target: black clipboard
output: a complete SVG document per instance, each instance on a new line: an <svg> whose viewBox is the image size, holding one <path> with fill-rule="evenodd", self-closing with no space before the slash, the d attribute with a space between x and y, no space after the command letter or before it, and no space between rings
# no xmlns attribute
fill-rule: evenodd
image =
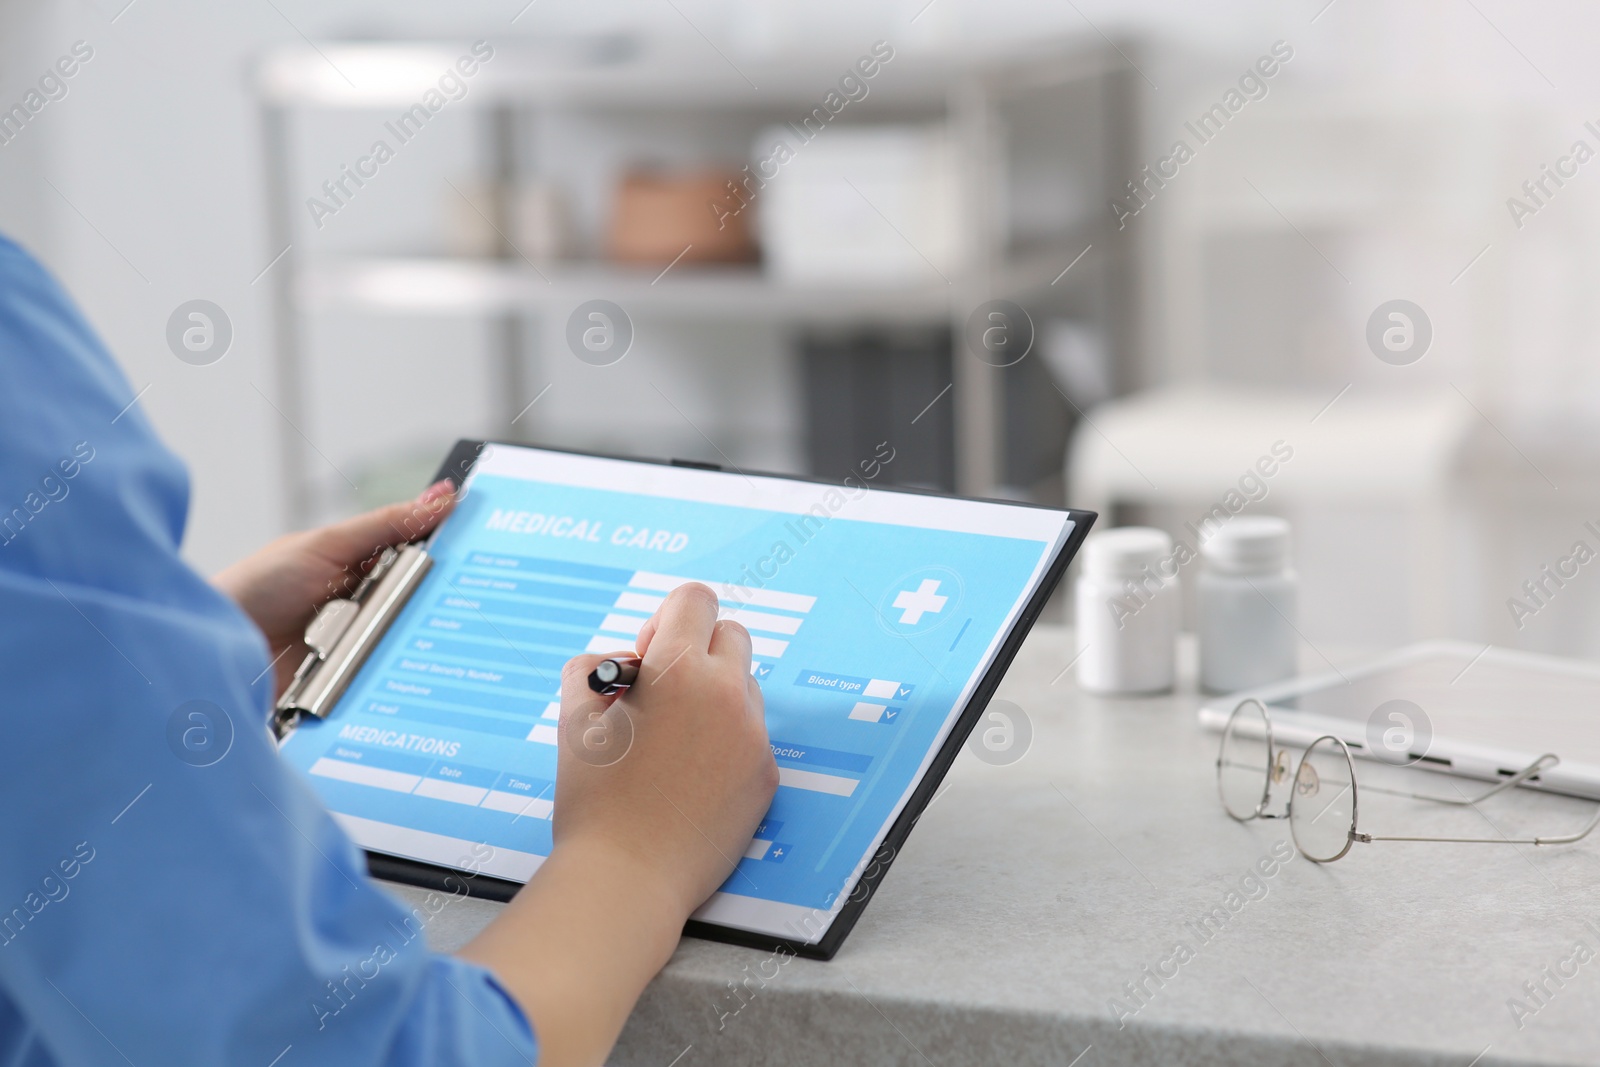
<svg viewBox="0 0 1600 1067"><path fill-rule="evenodd" d="M1096 519L1096 513L1082 510L1045 508L1067 514L1074 525L1048 564L1032 598L1025 604L938 751L822 938L813 942L748 931L691 919L683 933L703 939L822 960L833 958L853 928L977 723L1023 642ZM460 893L501 902L509 901L522 887L521 883L367 850L368 871L373 877L443 892ZM722 471L720 465L690 461L649 459L513 442L461 440L454 445L432 481L447 479L460 490L484 449L494 444L631 462ZM930 490L875 485L874 492L967 499ZM835 485L830 479L753 471L739 473L823 485ZM995 501L1016 507L1040 507L1011 501Z"/></svg>

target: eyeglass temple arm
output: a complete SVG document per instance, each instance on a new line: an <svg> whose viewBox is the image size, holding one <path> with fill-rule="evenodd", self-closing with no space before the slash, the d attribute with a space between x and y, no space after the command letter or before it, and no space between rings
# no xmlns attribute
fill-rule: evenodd
<svg viewBox="0 0 1600 1067"><path fill-rule="evenodd" d="M1586 824L1574 833L1557 836L1543 836L1519 839L1501 838L1469 838L1413 836L1383 836L1352 832L1352 839L1365 843L1376 841L1466 843L1486 843L1554 845L1575 843L1587 837L1600 823L1600 808L1597 808Z"/></svg>
<svg viewBox="0 0 1600 1067"><path fill-rule="evenodd" d="M1464 806L1473 805L1519 785L1543 771L1554 767L1561 761L1555 753L1546 753L1520 771L1477 795L1470 797L1446 797L1396 790L1390 790L1375 786L1366 786L1362 788L1375 792L1444 804Z"/></svg>

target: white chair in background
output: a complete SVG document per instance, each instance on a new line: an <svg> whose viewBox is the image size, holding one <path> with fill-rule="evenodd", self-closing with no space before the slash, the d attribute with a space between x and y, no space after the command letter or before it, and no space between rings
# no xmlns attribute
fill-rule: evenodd
<svg viewBox="0 0 1600 1067"><path fill-rule="evenodd" d="M1068 500L1073 506L1094 509L1108 519L1115 504L1172 506L1197 521L1217 505L1227 506L1246 494L1239 483L1252 470L1269 489L1265 507L1277 513L1307 505L1393 508L1406 514L1409 627L1420 636L1448 633L1450 604L1449 517L1462 454L1477 416L1461 397L1450 390L1408 395L1377 393L1353 385L1344 391L1268 390L1208 386L1149 391L1120 398L1091 409L1077 427L1067 455Z"/></svg>

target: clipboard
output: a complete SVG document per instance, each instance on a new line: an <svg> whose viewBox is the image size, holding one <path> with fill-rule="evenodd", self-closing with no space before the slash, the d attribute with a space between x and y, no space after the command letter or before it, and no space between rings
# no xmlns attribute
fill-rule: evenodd
<svg viewBox="0 0 1600 1067"><path fill-rule="evenodd" d="M822 903L799 904L801 889L788 888L791 898L756 901L740 886L728 889L734 878L686 924L685 933L696 937L826 960L836 953L855 924L975 725L1027 634L1096 518L1093 513L1006 502L975 501L936 492L870 486L870 507L860 514L894 517L900 514L961 514L969 525L975 516L987 523L1060 531L1052 541L1035 546L1040 558L995 633L976 632L962 654L972 661L980 642L988 640L970 676L962 681L959 700L943 709L936 692L954 685L948 678L942 688L929 680L923 707L917 706L913 683L853 676L848 670L816 670L791 649L805 646L798 633L816 634L824 622L820 608L813 619L803 601L816 599L806 595L714 581L707 575L682 580L704 580L718 590L726 610L753 612L747 616L791 639L758 636L753 671L768 694L769 728L774 725L774 690L784 695L779 704L812 709L790 714L791 723L814 713L829 716L827 728L842 737L870 738L878 746L877 755L845 752L818 745L773 742L785 786L793 783L798 801L788 806L800 810L843 810L840 795L860 812L870 800L888 814L881 827L873 827L870 809L851 832L858 843L873 828L872 845L855 858L842 882L838 875L840 859L851 859L844 830L832 841L841 851L828 869L840 888L829 893ZM423 616L434 608L418 597L436 568L434 541L466 512L465 501L485 492L472 488L471 481L487 455L495 458L482 466L498 471L513 463L536 473L545 468L562 472L604 464L607 471L634 474L641 488L659 482L688 483L717 500L706 507L742 515L755 488L774 500L793 498L802 486L809 495L835 490L840 483L824 479L723 470L711 464L639 459L508 443L462 440L454 446L435 479L447 478L459 489L469 490L456 511L427 544L410 544L385 551L350 597L324 604L306 631L309 652L277 704L272 720L274 733L283 746L307 723L312 727L358 717L363 709L347 711L343 700L354 691L372 692L370 679L388 668L378 661L393 663L402 654L421 660L432 653L395 652L396 642L407 638ZM507 901L521 888L525 865L515 877L502 877L506 869L487 868L438 853L403 843L406 826L392 827L398 834L374 834L371 823L340 807L339 796L361 788L348 783L377 784L396 791L461 800L485 794L480 810L522 782L462 785L464 772L454 765L455 750L449 750L440 774L456 774L456 781L439 782L420 769L420 761L446 749L436 748L419 757L408 751L388 757L388 766L363 767L360 741L370 736L375 728L343 725L338 736L350 735L358 740L329 749L305 769L325 791L324 798L367 852L369 871L376 877L433 889ZM616 601L637 613L607 615L601 626L628 626L671 577L642 569L620 579L584 562L584 553L601 554L602 548L587 549L580 536L576 546L561 546L566 562L528 559L515 555L458 557L448 564L471 571L496 565L529 566L568 574L573 594L612 596L604 581L625 581ZM988 591L972 590L970 599L950 601L953 590L941 584L936 576L919 581L911 573L897 599L850 607L853 617L873 617L886 634L878 643L889 648L913 647L932 630L918 633L918 625L945 625L938 616L949 605L974 604ZM780 839L795 833L767 827L782 823L770 814L749 851L739 862L735 876L745 867L765 862L773 880L793 882L798 876L777 867L791 846ZM623 537L624 526L613 533L613 545L655 546L665 560L677 537ZM420 705L438 703L439 709L419 707L413 714L429 713L435 721L450 722L460 718L447 702L433 701L431 689L425 698L406 696ZM480 514L475 520L489 528L514 529L520 521L507 509L496 508L486 518ZM883 738L912 735L915 727L915 736L931 740L922 753L908 740L904 751L883 753ZM955 633L951 654L966 638L974 618L958 629L954 620L938 636L938 649ZM555 726L535 722L527 739L554 742ZM517 719L513 713L495 712L494 726ZM526 587L549 593L549 580L542 577ZM550 803L540 798L537 818L549 819ZM819 846L800 850L808 862L824 852ZM483 810L461 811L462 819L483 820ZM992 545L1007 547L1014 537L996 534ZM412 644L431 648L439 642L414 637ZM440 837L412 826L418 840ZM524 579L519 575L498 584L515 588ZM459 620L431 618L427 621L461 627ZM1016 550L1019 559L1026 559L1032 540ZM492 486L502 474L485 474L484 486ZM516 624L506 618L495 630L510 629ZM599 637L614 649L626 642ZM537 523L522 522L520 532L528 533ZM503 849L498 855L520 856L516 849ZM458 845L476 839L464 831ZM917 759L914 776L907 773L913 758ZM754 582L760 582L748 568L743 573ZM371 758L382 761L387 754L376 751ZM884 687L899 687L899 699ZM949 536L977 537L959 530ZM549 717L556 706L551 703L543 713ZM675 468L684 474L666 473L662 468ZM933 667L927 653L916 653ZM553 790L553 769L546 784ZM398 620L411 619L397 630ZM511 810L502 799L500 810ZM412 778L427 783L412 786ZM614 557L621 550L605 549ZM428 687L398 686L402 690ZM586 539L604 545L596 536ZM369 707L388 707L369 701ZM787 916L780 925L775 916ZM775 800L773 814L781 809Z"/></svg>

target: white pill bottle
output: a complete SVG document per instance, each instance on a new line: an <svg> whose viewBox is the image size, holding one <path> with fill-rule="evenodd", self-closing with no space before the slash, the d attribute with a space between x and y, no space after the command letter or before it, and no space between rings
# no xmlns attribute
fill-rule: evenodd
<svg viewBox="0 0 1600 1067"><path fill-rule="evenodd" d="M1140 527L1125 527L1090 535L1083 548L1083 566L1075 590L1079 685L1089 691L1111 695L1160 693L1171 689L1174 683L1177 634L1180 610L1180 588L1171 538L1159 529Z"/></svg>
<svg viewBox="0 0 1600 1067"><path fill-rule="evenodd" d="M1289 563L1290 524L1280 517L1244 516L1231 519L1200 545L1202 564L1196 583L1196 622L1199 646L1201 688L1226 694L1294 676L1297 668L1297 577Z"/></svg>

